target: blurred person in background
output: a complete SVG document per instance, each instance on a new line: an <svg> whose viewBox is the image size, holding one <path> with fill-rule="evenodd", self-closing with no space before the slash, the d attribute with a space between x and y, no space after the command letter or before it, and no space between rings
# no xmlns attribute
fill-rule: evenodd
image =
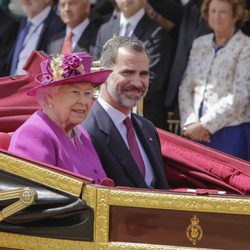
<svg viewBox="0 0 250 250"><path fill-rule="evenodd" d="M7 7L4 8L1 4L0 9L0 59L1 57L0 64L0 77L8 74L8 65L6 60L9 56L14 45L17 35L19 24L18 20L9 12Z"/></svg>
<svg viewBox="0 0 250 250"><path fill-rule="evenodd" d="M176 49L168 83L165 94L165 99L164 104L168 113L171 114L171 119L177 121L181 118L179 116L178 95L178 89L182 78L185 71L188 60L189 53L194 39L200 36L211 32L208 26L206 21L200 15L200 8L203 0L190 0L185 3L181 1L173 0L148 0L149 4L158 12L163 16L173 22L175 26L174 30L176 41ZM179 128L175 132L180 133Z"/></svg>
<svg viewBox="0 0 250 250"><path fill-rule="evenodd" d="M231 155L250 161L250 64L250 38L240 30L245 20L245 2L242 0L204 0L202 7L202 15L207 21L213 33L197 38L194 42L191 50L187 67L179 91L179 101L181 121L181 126L184 136Z"/></svg>
<svg viewBox="0 0 250 250"><path fill-rule="evenodd" d="M208 25L206 20L200 15L200 11L203 0L148 0L149 4L159 13L164 17L168 19L173 22L175 26L173 31L174 35L177 39L176 50L168 84L166 92L165 101L165 106L172 120L178 121L180 118L179 114L178 97L178 90L186 68L191 47L194 39L198 37L212 32ZM250 14L248 9L248 21L245 24L242 29L246 35L250 35ZM247 0L247 7L250 8L250 0ZM176 133L180 134L180 130L178 128ZM177 36L175 35L177 32Z"/></svg>
<svg viewBox="0 0 250 250"><path fill-rule="evenodd" d="M166 112L164 106L164 102L166 87L172 61L173 51L173 47L172 40L169 34L169 32L147 16L144 9L144 0L139 0L135 1L131 0L116 0L116 4L120 13L118 17L102 25L99 31L98 30L97 40L94 52L94 60L98 60L100 58L103 45L116 34L122 36L135 38L142 42L145 47L149 52L150 62L150 81L148 93L143 100L143 115L152 122L159 128L166 129Z"/></svg>
<svg viewBox="0 0 250 250"><path fill-rule="evenodd" d="M50 42L48 46L48 54L59 53L67 53L72 52L83 51L87 52L92 55L96 40L98 30L98 26L90 21L88 17L90 13L90 4L89 0L59 0L59 12L61 20L66 24L66 29L57 34L54 35Z"/></svg>
<svg viewBox="0 0 250 250"><path fill-rule="evenodd" d="M97 0L92 6L90 16L90 21L93 22L99 27L104 23L112 19L117 17L117 7L115 3L115 0Z"/></svg>
<svg viewBox="0 0 250 250"><path fill-rule="evenodd" d="M47 52L48 43L52 35L64 29L65 26L60 19L55 13L52 7L53 1L49 0L20 0L21 4L24 11L28 17L21 21L20 27L15 44L9 58L8 67L8 75L16 75L25 74L25 71L22 69L28 58L33 50L42 50Z"/></svg>

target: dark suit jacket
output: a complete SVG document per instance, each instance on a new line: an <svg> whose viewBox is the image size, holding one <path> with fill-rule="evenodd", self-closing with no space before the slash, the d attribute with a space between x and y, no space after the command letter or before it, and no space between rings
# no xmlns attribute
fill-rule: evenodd
<svg viewBox="0 0 250 250"><path fill-rule="evenodd" d="M90 53L88 54L93 55L93 52L96 41L96 38L98 30L98 26L93 23L89 23L89 24L84 31L81 36L76 46L73 51L74 52L84 51ZM48 53L51 54L56 53L60 53L62 48L66 32L66 29L58 34L55 35L52 39L48 46Z"/></svg>
<svg viewBox="0 0 250 250"><path fill-rule="evenodd" d="M123 139L109 116L99 103L96 101L83 125L89 134L100 159L103 167L108 177L114 179L116 186L125 186L146 188L147 186L144 180ZM168 188L168 184L164 174L163 165L158 135L153 124L144 118L134 114L132 114L132 120L137 134L141 143L142 144L152 166L156 179L156 183L155 188Z"/></svg>
<svg viewBox="0 0 250 250"><path fill-rule="evenodd" d="M14 45L17 35L19 24L19 22L12 16L0 8L0 77L8 74L8 65L6 60L9 56Z"/></svg>
<svg viewBox="0 0 250 250"><path fill-rule="evenodd" d="M101 25L109 20L113 17L114 5L111 0L99 0L94 4L93 4L91 9L89 18L91 22L94 22L98 27L98 29Z"/></svg>
<svg viewBox="0 0 250 250"><path fill-rule="evenodd" d="M190 50L192 46L193 40L197 37L211 32L205 20L200 17L200 7L203 0L191 0L184 6L175 2L175 0L148 0L149 2L155 10L165 17L169 19L179 26L179 34L177 46L175 56L170 75L170 77L166 93L165 104L166 108L169 110L178 112L178 107L177 94L178 90L182 77L187 65Z"/></svg>
<svg viewBox="0 0 250 250"><path fill-rule="evenodd" d="M52 36L57 33L65 29L65 25L61 20L58 15L57 16L53 10L51 10L49 14L45 20L44 21L43 29L42 29L36 48L36 50L42 50L46 52L47 52L47 47ZM8 71L9 73L12 58L14 50L14 46L11 55L11 56L8 61ZM19 32L21 31L26 23L26 19L23 19L20 26Z"/></svg>
<svg viewBox="0 0 250 250"><path fill-rule="evenodd" d="M135 28L133 36L142 42L149 53L150 59L150 81L148 93L144 100L144 107L143 112L145 117L155 124L155 126L162 128L166 128L166 113L164 107L164 100L166 88L166 82L168 78L173 54L172 48L173 44L167 30L163 29L163 28L153 21L146 15L144 15ZM115 34L119 34L119 28L120 18L111 20L100 27L97 37L96 46L94 52L94 59L96 60L100 58L102 50L103 45Z"/></svg>

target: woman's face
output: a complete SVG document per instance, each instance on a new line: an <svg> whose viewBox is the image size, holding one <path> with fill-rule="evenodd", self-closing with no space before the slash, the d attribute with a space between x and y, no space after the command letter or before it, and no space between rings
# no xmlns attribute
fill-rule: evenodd
<svg viewBox="0 0 250 250"><path fill-rule="evenodd" d="M222 33L225 32L225 33L235 28L235 23L237 19L233 14L232 7L227 1L221 0L212 0L209 5L208 14L208 23L211 28L215 33L218 32Z"/></svg>
<svg viewBox="0 0 250 250"><path fill-rule="evenodd" d="M48 100L51 111L50 113L52 117L50 117L57 125L67 132L74 127L79 124L83 122L87 115L91 106L92 100L93 87L91 83L86 83L82 84L69 84L60 86L57 92L49 96Z"/></svg>

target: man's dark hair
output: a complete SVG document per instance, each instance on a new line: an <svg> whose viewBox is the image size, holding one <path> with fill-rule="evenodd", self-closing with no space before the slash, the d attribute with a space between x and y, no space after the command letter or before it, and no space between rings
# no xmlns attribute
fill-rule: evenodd
<svg viewBox="0 0 250 250"><path fill-rule="evenodd" d="M144 52L149 56L148 52L145 48L141 42L134 38L130 38L121 36L114 36L114 37L107 41L103 47L102 54L100 61L101 65L108 68L112 67L116 60L119 48L126 48L135 51L135 52L144 53Z"/></svg>

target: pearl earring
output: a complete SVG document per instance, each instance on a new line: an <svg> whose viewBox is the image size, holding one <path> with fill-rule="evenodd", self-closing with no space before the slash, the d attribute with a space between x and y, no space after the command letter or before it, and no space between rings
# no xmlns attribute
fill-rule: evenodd
<svg viewBox="0 0 250 250"><path fill-rule="evenodd" d="M52 108L52 104L49 104L49 108Z"/></svg>

